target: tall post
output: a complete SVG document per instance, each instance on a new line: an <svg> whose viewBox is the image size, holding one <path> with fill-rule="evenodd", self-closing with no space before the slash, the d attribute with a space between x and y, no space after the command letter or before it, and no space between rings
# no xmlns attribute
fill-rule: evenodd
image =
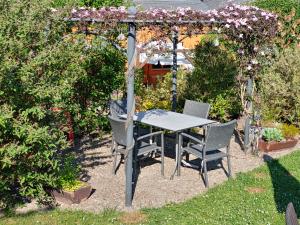
<svg viewBox="0 0 300 225"><path fill-rule="evenodd" d="M133 147L134 143L133 136L133 115L135 110L134 99L134 70L135 60L136 38L136 26L134 22L133 22L135 17L136 11L136 7L130 7L128 10L129 16L132 21L127 25L129 26L128 31L128 38L127 57L128 61L127 86L127 137L126 141L127 145L126 147L128 152L127 151L127 156L125 168L126 178L125 203L125 207L131 207L132 203L132 198L133 192L132 194L133 178Z"/></svg>
<svg viewBox="0 0 300 225"><path fill-rule="evenodd" d="M176 111L177 103L177 54L178 36L178 30L177 32L174 28L172 36L173 50L172 52L173 56L172 74L172 111Z"/></svg>
<svg viewBox="0 0 300 225"><path fill-rule="evenodd" d="M253 78L251 77L252 78L248 78L247 82L247 86L246 90L247 92L247 96L248 98L246 108L247 106L247 112L252 111L252 107L253 87ZM244 133L244 146L246 150L249 146L249 141L250 127L251 117L250 119L249 114L247 114L247 117L245 122Z"/></svg>

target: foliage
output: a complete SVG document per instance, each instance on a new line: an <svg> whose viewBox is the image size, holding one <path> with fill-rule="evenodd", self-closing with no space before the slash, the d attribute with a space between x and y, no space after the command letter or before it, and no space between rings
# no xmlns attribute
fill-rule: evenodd
<svg viewBox="0 0 300 225"><path fill-rule="evenodd" d="M66 147L66 142L61 131L45 126L41 126L37 123L33 123L29 120L30 116L35 116L44 117L45 111L33 108L23 111L23 115L21 115L19 119L13 118L17 112L12 110L12 107L5 104L0 107L0 157L0 208L4 208L9 209L13 207L15 203L21 201L25 198L32 198L36 197L43 202L47 194L44 190L50 187L57 187L58 183L58 174L60 170L60 150ZM24 115L28 112L30 115Z"/></svg>
<svg viewBox="0 0 300 225"><path fill-rule="evenodd" d="M63 161L63 166L60 171L59 174L59 188L61 188L64 190L72 190L82 184L80 183L82 182L78 181L78 180L80 172L80 168L79 165L76 164L75 159L73 156L68 156L70 157L66 157Z"/></svg>
<svg viewBox="0 0 300 225"><path fill-rule="evenodd" d="M287 124L282 124L280 127L280 129L283 135L286 139L289 139L297 137L298 134L299 136L300 130L296 126Z"/></svg>
<svg viewBox="0 0 300 225"><path fill-rule="evenodd" d="M63 7L67 5L73 4L75 6L82 6L99 8L105 6L118 6L122 5L124 1L122 0L54 0L52 4L53 7Z"/></svg>
<svg viewBox="0 0 300 225"><path fill-rule="evenodd" d="M96 128L104 130L106 121L103 114L112 90L118 88L123 82L121 75L124 69L124 60L120 53L96 39L87 45L84 35L69 34L69 28L64 19L67 15L62 11L55 11L50 8L51 0L16 0L8 1L0 0L0 128L0 207L10 207L26 198L39 198L43 200L47 195L45 190L49 188L58 187L59 183L63 149L68 146L61 128L67 123L65 113L69 112L73 117L73 123L77 131L89 131ZM62 108L62 112L55 112L54 108Z"/></svg>
<svg viewBox="0 0 300 225"><path fill-rule="evenodd" d="M167 110L171 110L172 96L171 97L172 81L172 75L173 74L169 73L162 77L164 78L158 80L156 86L149 86L144 88L144 91L140 91L140 96L138 96L137 107L140 110L148 110L158 108ZM180 98L185 87L185 79L186 73L183 71L179 70L177 76L177 94Z"/></svg>
<svg viewBox="0 0 300 225"><path fill-rule="evenodd" d="M252 4L264 9L272 11L277 13L280 15L279 19L280 23L278 36L277 43L279 47L284 48L296 44L300 42L300 4L298 0L255 0Z"/></svg>
<svg viewBox="0 0 300 225"><path fill-rule="evenodd" d="M123 1L124 0L79 0L81 1L80 3L85 6L93 7L98 8L105 6L118 6L122 5Z"/></svg>
<svg viewBox="0 0 300 225"><path fill-rule="evenodd" d="M300 163L300 150L276 160L271 161L260 167L250 172L237 174L236 178L215 187L210 188L208 191L185 202L177 204L170 204L156 209L152 208L144 209L143 212L149 218L142 224L201 224L222 225L245 224L261 225L262 224L285 224L285 209L289 202L293 202L297 214L299 215L300 211L300 202L299 189L300 171L298 166ZM105 211L98 214L80 211L73 211L53 210L44 212L30 213L23 216L16 216L2 219L2 224L30 225L33 223L38 223L42 225L63 224L124 224L119 219L123 214L116 211ZM259 190L256 192L251 190Z"/></svg>
<svg viewBox="0 0 300 225"><path fill-rule="evenodd" d="M300 12L299 1L297 0L257 0L251 3L254 5L255 5L260 8L276 12L285 16L289 15L293 9L296 9L298 11L296 12L297 18L300 18Z"/></svg>
<svg viewBox="0 0 300 225"><path fill-rule="evenodd" d="M80 78L79 76L75 85L73 94L70 102L66 104L68 109L74 116L74 121L77 129L82 132L88 133L98 129L105 130L108 128L108 122L105 114L106 106L112 92L122 86L124 83L125 57L122 53L110 46L105 45L100 39L95 38L92 42L92 47L84 50L86 55L82 64L85 72ZM80 107L75 108L76 105Z"/></svg>
<svg viewBox="0 0 300 225"><path fill-rule="evenodd" d="M265 128L263 129L262 138L265 140L269 142L271 141L275 141L279 142L283 140L284 138L282 133L281 130L280 130L276 128Z"/></svg>
<svg viewBox="0 0 300 225"><path fill-rule="evenodd" d="M213 39L209 37L202 40L195 50L194 63L195 69L190 75L186 77L186 88L183 92L183 100L187 99L211 103L210 117L223 121L229 120L230 118L235 117L240 113L241 107L239 101L239 93L236 80L237 72L237 67L238 65L235 59L235 55L231 50L226 48L223 41L218 47L214 45Z"/></svg>
<svg viewBox="0 0 300 225"><path fill-rule="evenodd" d="M300 125L300 75L299 71L300 65L300 48L292 49L290 48L283 51L271 66L262 71L260 75L261 79L259 81L258 86L258 90L260 98L260 106L262 115L264 120L268 120L279 121L288 123L293 124Z"/></svg>

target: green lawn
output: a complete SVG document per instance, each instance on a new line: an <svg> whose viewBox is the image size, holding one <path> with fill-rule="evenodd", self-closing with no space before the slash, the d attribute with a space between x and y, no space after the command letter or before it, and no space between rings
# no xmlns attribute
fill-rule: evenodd
<svg viewBox="0 0 300 225"><path fill-rule="evenodd" d="M223 224L221 225L254 224L260 225L267 224L285 224L284 219L284 213L287 203L292 200L300 219L300 150L290 155L267 163L263 166L248 173L240 174L236 178L224 183L224 184L211 189L205 194L201 195L181 204L173 204L157 209L144 209L140 213L128 214L113 211L109 211L99 214L80 212L61 211L57 210L43 213L33 213L22 216L6 218L0 219L0 224L10 225L11 224L20 224L24 225L33 224L95 224L134 224L135 221L138 224L192 224Z"/></svg>

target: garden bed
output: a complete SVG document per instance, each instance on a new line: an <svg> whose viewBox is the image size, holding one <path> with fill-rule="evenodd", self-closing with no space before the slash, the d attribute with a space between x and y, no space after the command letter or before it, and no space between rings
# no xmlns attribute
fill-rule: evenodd
<svg viewBox="0 0 300 225"><path fill-rule="evenodd" d="M87 199L90 195L92 191L92 188L90 184L86 183L83 186L73 191L60 190L56 190L52 191L52 195L53 195L56 201L68 204L78 204L82 201Z"/></svg>
<svg viewBox="0 0 300 225"><path fill-rule="evenodd" d="M268 142L263 140L264 139L260 139L259 141L259 145L258 147L261 151L266 152L276 151L285 149L295 147L298 141L298 139L292 139L279 142L273 141Z"/></svg>

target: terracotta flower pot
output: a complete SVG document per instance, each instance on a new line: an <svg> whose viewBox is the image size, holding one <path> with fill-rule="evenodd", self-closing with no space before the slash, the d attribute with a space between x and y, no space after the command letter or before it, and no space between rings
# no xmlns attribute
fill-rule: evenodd
<svg viewBox="0 0 300 225"><path fill-rule="evenodd" d="M90 184L86 183L84 183L86 184L73 191L59 190L54 190L53 189L52 194L56 201L61 202L68 204L78 204L82 201L87 199L90 195L92 191L92 188Z"/></svg>
<svg viewBox="0 0 300 225"><path fill-rule="evenodd" d="M296 139L291 139L279 142L274 141L268 142L261 139L260 138L258 147L261 151L266 152L275 151L288 148L292 148L293 147L297 144L298 140Z"/></svg>

